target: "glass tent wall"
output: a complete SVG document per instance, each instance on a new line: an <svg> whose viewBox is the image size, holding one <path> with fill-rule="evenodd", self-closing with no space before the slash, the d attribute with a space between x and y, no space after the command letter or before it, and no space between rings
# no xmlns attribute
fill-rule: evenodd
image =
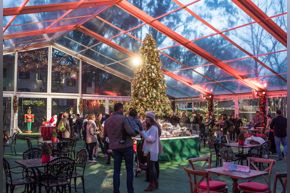
<svg viewBox="0 0 290 193"><path fill-rule="evenodd" d="M44 119L48 119L53 115L66 111L72 108L74 114L79 113L79 106L81 98L85 102L84 107L84 114L93 113L109 113L109 105L110 101L128 101L130 93L131 86L130 82L93 66L92 65L51 46L38 49L31 50L23 52L17 52L4 55L4 98L3 105L5 113L4 122L4 129L8 129L15 128L17 124L20 129L25 128L24 119L24 115L29 107L32 107L32 112L35 116L35 122L33 126L35 129L39 127ZM17 96L18 105L17 114L13 114L13 97ZM103 101L102 108L91 108L99 101Z"/></svg>

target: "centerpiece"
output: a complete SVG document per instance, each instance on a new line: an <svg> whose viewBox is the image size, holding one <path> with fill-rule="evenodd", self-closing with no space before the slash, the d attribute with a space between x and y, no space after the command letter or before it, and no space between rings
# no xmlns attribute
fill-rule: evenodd
<svg viewBox="0 0 290 193"><path fill-rule="evenodd" d="M52 131L52 135L51 139L52 143L57 143L58 140L57 135L56 128L53 128Z"/></svg>

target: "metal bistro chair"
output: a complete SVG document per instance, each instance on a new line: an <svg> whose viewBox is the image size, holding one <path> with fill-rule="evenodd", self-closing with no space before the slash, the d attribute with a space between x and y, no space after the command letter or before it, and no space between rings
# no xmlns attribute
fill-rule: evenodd
<svg viewBox="0 0 290 193"><path fill-rule="evenodd" d="M23 157L24 161L26 159L30 159L41 158L42 154L42 150L39 148L32 148L27 150L23 153Z"/></svg>
<svg viewBox="0 0 290 193"><path fill-rule="evenodd" d="M82 183L83 193L85 193L85 184L84 176L86 165L88 158L88 154L86 149L82 149L77 153L75 163L75 169L73 174L72 177L74 180L74 187L76 192L76 182L77 178L81 178Z"/></svg>
<svg viewBox="0 0 290 193"><path fill-rule="evenodd" d="M4 145L4 151L5 153L5 148L8 147L10 147L11 153L15 152L14 153L16 156L16 140L18 133L13 133L13 135L9 138L7 143L5 144Z"/></svg>
<svg viewBox="0 0 290 193"><path fill-rule="evenodd" d="M45 192L48 193L52 192L56 189L56 192L66 192L66 188L68 187L69 188L69 192L71 193L71 182L72 176L74 169L74 165L75 161L70 158L66 157L62 157L51 160L46 166L44 172L41 177L40 179L39 188L39 192L41 192L41 188L45 186Z"/></svg>
<svg viewBox="0 0 290 193"><path fill-rule="evenodd" d="M21 167L15 167L11 168L9 163L4 157L3 160L3 165L5 174L6 188L6 193L8 193L10 187L10 193L13 193L16 186L23 186L25 187L24 192L32 192L32 191L36 192L36 185L33 179L34 178L30 178L31 175L35 175L32 173L27 169L22 170L24 169ZM22 171L15 171L15 169L19 169L18 168Z"/></svg>
<svg viewBox="0 0 290 193"><path fill-rule="evenodd" d="M210 179L208 172L205 169L211 168L211 158L210 156L206 156L204 157L192 158L188 160L192 168L192 170L185 168L184 169L187 173L189 178L191 190L192 193L201 192L205 193L208 192L221 192L226 193L227 191L227 184L221 181L215 180ZM194 180L192 184L192 176ZM201 167L196 167L199 165L201 165ZM202 163L203 161L203 165L199 164Z"/></svg>
<svg viewBox="0 0 290 193"><path fill-rule="evenodd" d="M32 147L32 143L30 138L29 137L25 137L25 138L27 145L28 149L31 149Z"/></svg>
<svg viewBox="0 0 290 193"><path fill-rule="evenodd" d="M75 151L76 141L72 139L65 139L61 140L58 144L57 142L57 148L53 153L54 156L61 157L66 157L75 158Z"/></svg>

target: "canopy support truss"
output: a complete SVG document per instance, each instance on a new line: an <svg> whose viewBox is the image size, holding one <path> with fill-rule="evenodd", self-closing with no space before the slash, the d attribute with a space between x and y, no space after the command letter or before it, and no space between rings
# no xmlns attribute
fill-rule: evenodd
<svg viewBox="0 0 290 193"><path fill-rule="evenodd" d="M131 77L129 77L126 75L122 73L96 61L87 57L77 53L77 52L71 50L59 44L55 43L51 44L56 48L70 55L78 58L85 62L86 62L94 66L118 77L129 82L131 81Z"/></svg>
<svg viewBox="0 0 290 193"><path fill-rule="evenodd" d="M21 38L29 36L34 36L46 34L54 33L58 32L74 30L75 26L76 25L70 25L66 26L61 26L48 29L38 30L28 31L16 33L12 34L4 35L3 39L5 40L17 38Z"/></svg>
<svg viewBox="0 0 290 193"><path fill-rule="evenodd" d="M233 0L234 3L239 7L246 13L251 17L268 32L274 37L282 44L286 47L287 47L287 33L282 29L270 18L253 2L249 0Z"/></svg>
<svg viewBox="0 0 290 193"><path fill-rule="evenodd" d="M136 56L136 54L117 44L113 42L94 32L88 29L83 26L79 26L81 27L76 28L80 31L98 40L121 52L126 54L129 56ZM193 82L181 76L175 74L165 69L162 69L163 73L172 78L198 91L202 93L203 94L210 94L210 92L205 90L205 89L198 85L193 84Z"/></svg>
<svg viewBox="0 0 290 193"><path fill-rule="evenodd" d="M17 16L18 15L14 15L5 27L4 26L3 33L6 31L16 18ZM30 1L29 0L25 0L18 9L17 12L18 14L22 12L21 11L25 8L26 4Z"/></svg>
<svg viewBox="0 0 290 193"><path fill-rule="evenodd" d="M117 6L124 10L133 16L139 19L148 24L152 27L179 43L191 51L199 55L205 59L211 62L223 70L230 75L237 79L243 84L255 90L264 90L265 88L261 85L248 80L238 71L229 66L220 60L216 58L203 49L198 46L189 40L185 38L179 34L175 32L163 24L139 9L133 5L126 1L122 1L117 3Z"/></svg>
<svg viewBox="0 0 290 193"><path fill-rule="evenodd" d="M160 55L161 54L171 60L182 66L184 68L188 68L190 67L178 61L174 58L165 53L166 52L160 51ZM122 29L118 27L106 20L98 16L96 16L96 18L107 24L116 29L122 32L125 32ZM206 79L211 81L215 81L214 79L207 76L199 72L194 69L189 69L191 70L202 77ZM129 33L127 33L125 34L134 39L142 44L144 42L138 38ZM228 91L231 93L235 93L233 91L227 88L223 85L221 83L217 83L219 86ZM188 5L185 5L181 7L179 8L183 8L187 6ZM195 2L197 2L196 0Z"/></svg>
<svg viewBox="0 0 290 193"><path fill-rule="evenodd" d="M287 82L287 80L274 70L268 66L263 62L260 60L255 56L243 48L237 43L235 42L216 28L209 23L203 19L201 17L191 10L189 8L185 7L184 9L194 17L198 20L200 21L211 29L213 30L221 36L226 40L243 52L252 58L258 63L271 72L281 79L285 82ZM181 7L185 6L178 0L173 0L175 3Z"/></svg>
<svg viewBox="0 0 290 193"><path fill-rule="evenodd" d="M118 1L116 0L89 0L91 1L86 1L79 5L79 2L70 2L64 3L50 4L31 6L25 6L19 13L19 7L11 8L4 8L3 12L3 16L9 16L14 15L27 14L45 12L51 12L67 10L73 9L86 8L95 8L104 5L113 5Z"/></svg>

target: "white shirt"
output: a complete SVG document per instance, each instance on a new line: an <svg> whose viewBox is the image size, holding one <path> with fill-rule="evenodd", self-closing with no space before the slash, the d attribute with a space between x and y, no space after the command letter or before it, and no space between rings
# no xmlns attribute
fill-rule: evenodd
<svg viewBox="0 0 290 193"><path fill-rule="evenodd" d="M153 125L146 131L142 131L141 134L143 136L144 140L143 149L144 153L150 153L150 160L153 161L158 161L159 147L159 139L158 130L157 126Z"/></svg>

